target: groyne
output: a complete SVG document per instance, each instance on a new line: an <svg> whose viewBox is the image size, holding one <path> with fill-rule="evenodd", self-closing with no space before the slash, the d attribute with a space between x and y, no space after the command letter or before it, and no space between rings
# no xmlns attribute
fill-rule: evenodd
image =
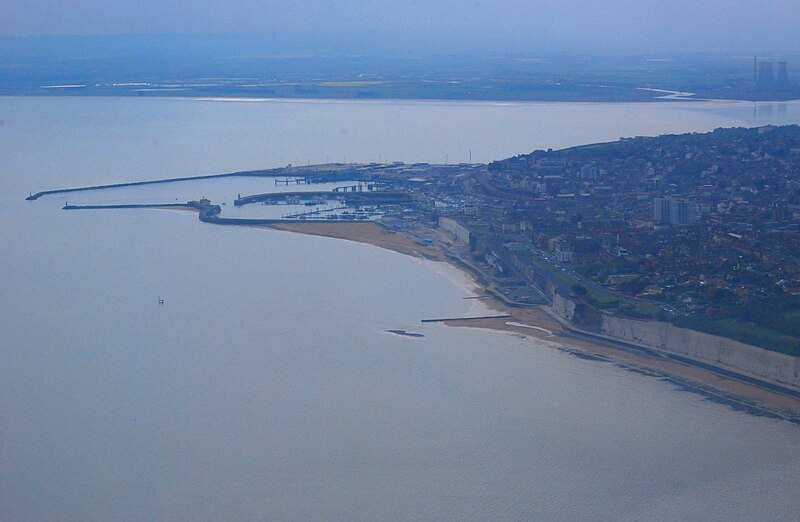
<svg viewBox="0 0 800 522"><path fill-rule="evenodd" d="M441 318L429 319L422 319L421 322L424 323L447 322L462 321L480 320L489 319L506 319L513 318L513 316L508 314L501 314L497 315L478 316L466 317Z"/></svg>

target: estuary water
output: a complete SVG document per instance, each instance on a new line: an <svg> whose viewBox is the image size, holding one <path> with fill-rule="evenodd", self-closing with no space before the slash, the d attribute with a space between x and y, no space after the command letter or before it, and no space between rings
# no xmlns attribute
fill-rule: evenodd
<svg viewBox="0 0 800 522"><path fill-rule="evenodd" d="M234 102L165 99L0 97L0 238L0 520L130 520L797 520L797 486L800 482L800 427L788 422L752 416L680 390L671 383L601 362L576 358L551 344L510 334L419 323L420 318L481 313L467 277L452 267L350 242L272 231L201 224L194 213L162 210L62 211L63 196L24 201L29 192L68 186L193 175L328 161L469 161L487 161L533 150L669 132L707 131L717 127L800 122L800 104L702 103L641 104L291 101ZM165 202L206 196L218 203L262 188L260 180L225 180L69 196L76 202ZM422 333L424 338L407 338L385 332L393 328Z"/></svg>

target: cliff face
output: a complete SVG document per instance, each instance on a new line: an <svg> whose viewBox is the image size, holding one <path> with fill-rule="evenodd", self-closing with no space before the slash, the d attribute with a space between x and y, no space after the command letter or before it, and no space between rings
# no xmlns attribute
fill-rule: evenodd
<svg viewBox="0 0 800 522"><path fill-rule="evenodd" d="M555 313L567 321L572 322L574 316L575 304L573 301L563 298L560 294L556 293L552 295L552 308Z"/></svg>
<svg viewBox="0 0 800 522"><path fill-rule="evenodd" d="M674 326L668 323L624 318L603 314L599 330L586 328L591 331L619 339L639 344L669 353L685 356L739 372L800 388L800 358L766 350L729 339ZM574 324L576 304L556 293L553 297L552 311L581 329L580 324Z"/></svg>
<svg viewBox="0 0 800 522"><path fill-rule="evenodd" d="M600 333L632 342L646 345L650 347L661 349L667 349L667 329L671 326L667 323L652 321L646 321L623 318L609 315L604 315L602 323Z"/></svg>

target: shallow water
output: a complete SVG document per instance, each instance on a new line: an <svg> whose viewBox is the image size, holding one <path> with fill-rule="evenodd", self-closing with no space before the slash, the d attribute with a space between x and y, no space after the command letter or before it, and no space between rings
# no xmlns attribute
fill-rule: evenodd
<svg viewBox="0 0 800 522"><path fill-rule="evenodd" d="M0 518L7 520L665 520L791 520L796 518L796 484L800 483L800 428L790 423L748 415L679 390L671 383L598 361L575 358L545 342L509 334L420 323L419 319L482 312L480 300L469 300L470 280L452 267L349 242L282 232L201 224L194 213L157 210L61 211L61 197L24 202L28 192L60 187L282 166L306 155L311 163L346 154L349 160L441 161L448 150L451 163L472 146L474 161L622 136L764 123L769 106L776 122L800 121L797 104L701 104L508 104L397 102L233 103L143 99L0 98L0 213L4 254L0 260L0 471ZM227 182L82 194L91 203L145 198L234 197L237 187ZM423 333L425 338L409 338L385 332L392 329Z"/></svg>

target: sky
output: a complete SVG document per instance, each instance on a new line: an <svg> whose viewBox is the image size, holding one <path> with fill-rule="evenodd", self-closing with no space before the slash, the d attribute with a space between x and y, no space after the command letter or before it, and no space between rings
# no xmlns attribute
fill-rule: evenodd
<svg viewBox="0 0 800 522"><path fill-rule="evenodd" d="M640 0L562 0L558 1L522 0L397 0L340 0L327 2L310 0L40 0L3 0L0 36L246 33L318 32L329 36L332 46L367 42L376 48L403 50L439 48L447 52L482 49L552 52L621 54L663 52L733 52L800 51L800 3L796 0L680 0L662 1Z"/></svg>

